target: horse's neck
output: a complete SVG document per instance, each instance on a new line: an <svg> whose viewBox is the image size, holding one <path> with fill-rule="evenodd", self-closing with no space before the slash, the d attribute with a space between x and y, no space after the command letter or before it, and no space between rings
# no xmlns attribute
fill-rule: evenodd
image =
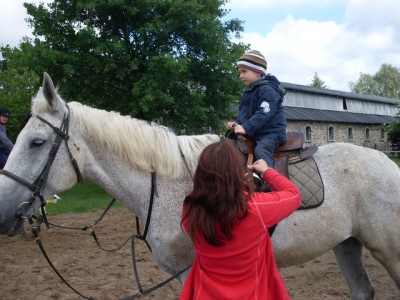
<svg viewBox="0 0 400 300"><path fill-rule="evenodd" d="M157 194L155 198L158 208L163 210L170 209L172 205L180 208L176 201L180 203L191 186L191 177L186 175L180 178L171 178L167 176L159 176L156 172L155 177L155 181L153 181L151 172L137 170L128 162L105 151L102 151L98 144L95 143L88 145L88 152L85 163L83 176L103 188L110 195L110 199L115 198L130 210L144 222L148 212L149 202L153 183Z"/></svg>
<svg viewBox="0 0 400 300"><path fill-rule="evenodd" d="M135 185L137 181L142 181L145 177L148 182L152 171L156 172L158 177L163 175L156 171L158 166L154 165L154 170L144 170L132 164L132 162L126 156L114 153L105 147L102 141L95 140L88 132L82 136L82 143L85 144L85 148L81 152L85 153L83 172L84 177L96 183L110 193L109 189L124 190L132 188L132 185ZM155 162L149 161L143 163L151 166ZM135 153L138 157L142 157L141 153ZM143 140L143 145L149 141ZM167 162L169 157L164 157ZM162 151L159 149L155 149L155 151Z"/></svg>
<svg viewBox="0 0 400 300"><path fill-rule="evenodd" d="M75 144L83 145L79 155L84 155L83 162L84 166L83 175L96 183L112 194L117 194L121 197L126 197L125 193L132 191L132 186L137 187L137 182L141 183L148 178L152 172L156 172L158 177L166 177L175 180L185 179L191 180L185 164L187 163L192 174L197 163L197 157L206 146L220 139L217 135L182 136L178 137L163 126L151 126L142 121L126 118L113 114L109 116L110 121L101 127L98 122L106 117L99 118L100 113L96 110L85 107L82 111L74 107L76 120L74 124L77 128L71 128L71 132L81 132L81 136L76 136L77 141L70 141L70 145ZM144 185L148 187L147 181ZM83 113L88 117L84 118Z"/></svg>

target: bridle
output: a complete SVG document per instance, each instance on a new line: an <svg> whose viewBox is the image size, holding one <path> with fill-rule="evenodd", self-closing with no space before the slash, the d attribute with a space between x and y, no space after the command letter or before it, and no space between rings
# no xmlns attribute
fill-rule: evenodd
<svg viewBox="0 0 400 300"><path fill-rule="evenodd" d="M31 225L32 231L39 246L50 265L60 278L74 291L82 297L86 299L94 299L91 297L85 297L70 285L61 275L50 261L40 241L37 228L33 224L35 208L33 204L38 197L41 203L41 210L44 223L49 227L44 207L46 203L42 194L47 182L51 166L63 140L65 140L69 155L73 166L77 175L78 182L83 182L83 177L79 167L68 146L69 132L70 111L69 106L65 103L66 109L60 128L56 127L46 120L39 116L35 117L45 123L53 129L57 135L50 150L48 159L42 171L36 180L32 184L20 177L6 170L0 170L0 173L14 180L23 185L33 192L29 200L20 204L15 215L14 223L23 219L27 219ZM147 218L143 235L140 232L138 219L136 216L136 224L137 234L129 238L125 243L132 238L132 249L133 265L135 277L139 289L139 293L120 299L123 300L129 300L139 298L163 286L189 269L189 266L175 274L166 280L149 289L143 291L142 287L139 280L135 259L134 244L134 238L144 241L151 251L151 249L146 240L147 233L149 228L154 197L157 193L156 189L155 172L151 172L152 181L150 201ZM179 151L191 178L193 178L179 143L178 144ZM114 198L103 214L95 223L101 220L104 215L116 200ZM104 250L98 242L93 230L91 229L92 234L99 247Z"/></svg>
<svg viewBox="0 0 400 300"><path fill-rule="evenodd" d="M14 180L23 185L33 192L29 200L20 204L15 215L15 219L19 220L21 219L31 219L35 210L33 204L38 197L41 203L42 213L45 217L44 204L45 206L45 200L43 196L43 192L46 185L50 170L61 144L63 140L65 140L69 155L77 176L78 183L83 181L83 177L77 163L70 150L68 145L69 133L70 111L68 104L65 104L66 110L60 127L55 126L40 116L35 116L40 120L52 128L57 135L52 145L46 164L40 174L34 182L30 183L21 177L6 170L1 170L0 174L4 175Z"/></svg>

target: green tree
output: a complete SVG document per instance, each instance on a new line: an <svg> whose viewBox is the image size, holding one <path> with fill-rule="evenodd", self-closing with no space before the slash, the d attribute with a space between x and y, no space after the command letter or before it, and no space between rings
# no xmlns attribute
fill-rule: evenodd
<svg viewBox="0 0 400 300"><path fill-rule="evenodd" d="M360 79L356 82L349 82L349 86L352 92L372 95L393 98L400 98L400 69L389 64L382 64L380 70L374 75L360 73Z"/></svg>
<svg viewBox="0 0 400 300"><path fill-rule="evenodd" d="M400 69L389 64L382 64L380 70L374 75L364 74L360 73L360 77L357 83L351 82L350 81L349 86L352 92L372 95L393 98L400 98ZM387 134L387 139L392 145L395 150L400 150L400 121L398 121L386 126ZM398 116L400 117L399 113Z"/></svg>
<svg viewBox="0 0 400 300"><path fill-rule="evenodd" d="M400 151L400 121L398 121L386 126L387 134L387 138L390 143L391 143L392 149L396 151ZM399 112L397 115L400 119L400 103L397 103L397 107L399 108Z"/></svg>
<svg viewBox="0 0 400 300"><path fill-rule="evenodd" d="M349 86L352 92L364 94L374 95L378 96L379 94L379 85L371 75L367 74L360 73L360 77L358 81L359 82L353 83L355 82L349 82Z"/></svg>
<svg viewBox="0 0 400 300"><path fill-rule="evenodd" d="M390 125L389 128L387 132L387 136L388 140L391 144L393 150L396 151L400 151L400 122L395 122Z"/></svg>
<svg viewBox="0 0 400 300"><path fill-rule="evenodd" d="M30 101L35 92L34 89L38 82L38 77L34 72L30 71L25 68L19 71L15 69L6 69L3 64L0 68L0 106L7 106L11 112L11 117L7 124L7 134L10 139L15 142L15 140L20 131L26 117L30 111Z"/></svg>
<svg viewBox="0 0 400 300"><path fill-rule="evenodd" d="M49 73L55 83L60 85L59 90L64 99L74 100L103 109L116 111L149 121L155 120L178 131L189 133L200 133L207 131L221 132L222 128L222 120L232 118L231 104L238 100L242 87L235 69L236 59L246 50L247 46L230 42L230 35L239 36L243 30L242 21L235 19L222 22L222 18L228 14L228 10L221 8L227 0L198 1L194 0L55 0L47 6L24 3L29 15L28 22L33 29L34 39L25 39L20 45L20 49L14 48L7 57L10 65L17 69L25 66L39 75L45 71Z"/></svg>
<svg viewBox="0 0 400 300"><path fill-rule="evenodd" d="M316 71L312 80L312 82L309 86L315 87L317 88L321 88L328 89L328 88L325 84L325 82L320 79L317 72Z"/></svg>

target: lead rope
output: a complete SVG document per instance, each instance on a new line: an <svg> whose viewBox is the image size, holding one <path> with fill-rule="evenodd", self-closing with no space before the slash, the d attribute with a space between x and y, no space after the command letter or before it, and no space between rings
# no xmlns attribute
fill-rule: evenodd
<svg viewBox="0 0 400 300"><path fill-rule="evenodd" d="M52 263L46 252L42 243L39 236L39 231L37 227L32 220L36 217L33 215L27 218L30 224L31 230L36 242L40 249L47 262L62 281L72 290L77 294L83 298L90 300L94 300L94 297L87 297L82 294L74 288L69 284L55 267ZM108 211L117 200L113 198L109 205L101 215L96 219L94 223L89 226L87 226L80 228L71 228L59 226L52 224L50 225L57 227L68 229L80 229L85 231L89 228L98 246L103 250L109 252L114 252L122 248L127 242L131 237L125 241L122 245L116 249L110 250L106 250L102 248L98 242L97 238L95 234L94 229L95 225L100 222ZM47 222L46 214L44 214L45 221L47 228L50 223Z"/></svg>
<svg viewBox="0 0 400 300"><path fill-rule="evenodd" d="M94 298L92 297L87 297L83 295L75 289L65 280L52 263L47 254L41 242L38 232L38 230L33 221L33 217L29 217L28 220L30 224L32 233L33 233L36 242L42 252L42 253L49 264L62 281L71 289L76 293L82 297L82 298L90 300L94 300Z"/></svg>

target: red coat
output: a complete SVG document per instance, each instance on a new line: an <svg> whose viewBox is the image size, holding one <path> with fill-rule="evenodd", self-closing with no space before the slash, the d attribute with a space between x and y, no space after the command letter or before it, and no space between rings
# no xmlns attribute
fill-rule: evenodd
<svg viewBox="0 0 400 300"><path fill-rule="evenodd" d="M207 243L201 233L199 237L199 243L195 245L196 257L188 276L184 284L180 299L200 300L215 299L238 299L242 300L249 299L272 300L289 299L284 282L276 265L272 245L267 229L287 217L299 207L301 200L300 191L287 178L272 169L268 169L264 174L264 179L275 191L271 193L254 193L248 204L249 210L248 216L240 222L232 231L234 238L221 247L216 247ZM185 222L184 226L187 231L187 226Z"/></svg>

